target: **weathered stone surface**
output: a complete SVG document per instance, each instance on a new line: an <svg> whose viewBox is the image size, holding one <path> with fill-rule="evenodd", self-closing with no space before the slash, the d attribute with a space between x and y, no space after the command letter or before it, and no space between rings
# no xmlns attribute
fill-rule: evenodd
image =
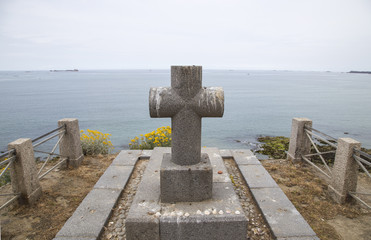
<svg viewBox="0 0 371 240"><path fill-rule="evenodd" d="M134 168L133 166L124 166L112 165L107 168L105 172L98 181L95 185L94 188L99 188L112 189L123 190Z"/></svg>
<svg viewBox="0 0 371 240"><path fill-rule="evenodd" d="M205 200L211 198L212 193L213 179L212 167L207 154L202 154L201 160L198 164L188 165L177 165L171 161L171 154L165 154L162 161L160 173L161 202L196 202Z"/></svg>
<svg viewBox="0 0 371 240"><path fill-rule="evenodd" d="M8 144L8 150L15 149L16 151L15 159L13 162L13 167L10 168L11 181L12 187L14 193L22 193L19 199L20 203L29 204L34 204L38 199L41 196L42 192L38 177L36 165L34 157L34 152L32 144L32 140L28 138L22 138Z"/></svg>
<svg viewBox="0 0 371 240"><path fill-rule="evenodd" d="M68 164L73 167L78 167L81 163L83 159L83 154L81 144L80 135L80 131L79 127L78 120L74 118L66 118L58 121L58 126L61 126L66 125L64 136L61 140L59 144L59 150L61 155L63 156L67 156L68 158Z"/></svg>
<svg viewBox="0 0 371 240"><path fill-rule="evenodd" d="M220 149L219 151L222 158L233 158L231 151L228 149Z"/></svg>
<svg viewBox="0 0 371 240"><path fill-rule="evenodd" d="M331 183L328 188L329 192L333 199L339 203L343 203L352 199L348 194L348 192L356 192L358 175L358 165L352 155L354 153L353 149L360 149L361 143L353 139L349 138L339 138L335 157L334 166L332 170L332 176Z"/></svg>
<svg viewBox="0 0 371 240"><path fill-rule="evenodd" d="M317 237L315 236L312 236L308 237L296 237L282 238L278 238L275 240L321 240Z"/></svg>
<svg viewBox="0 0 371 240"><path fill-rule="evenodd" d="M234 191L231 183L214 183L213 195L212 199L200 202L195 202L191 204L187 202L180 202L175 205L173 204L162 204L162 214L160 218L160 229L161 239L236 239L246 239L247 227L247 220L241 207L237 196Z"/></svg>
<svg viewBox="0 0 371 240"><path fill-rule="evenodd" d="M112 163L112 165L132 166L134 166L141 155L142 151L143 150L122 150Z"/></svg>
<svg viewBox="0 0 371 240"><path fill-rule="evenodd" d="M254 198L258 206L263 213L265 218L273 232L274 236L278 238L301 237L314 237L317 235L315 233L290 201L282 191L280 188L256 188L251 190Z"/></svg>
<svg viewBox="0 0 371 240"><path fill-rule="evenodd" d="M212 195L211 199L199 202L190 202L164 203L160 202L160 167L162 159L162 154L170 152L170 148L155 148L138 189L126 221L127 239L245 239L247 230L247 220L240 205L238 197L235 193L231 182L214 182ZM172 238L174 231L186 234L177 238ZM215 149L208 150L206 147L205 152L215 151ZM199 238L187 238L187 235L197 237ZM222 161L220 157L213 160ZM225 238L217 238L222 235ZM178 221L179 225L174 224ZM220 163L215 164L220 166ZM191 232L194 228L194 233ZM152 213L158 213L157 215Z"/></svg>
<svg viewBox="0 0 371 240"><path fill-rule="evenodd" d="M223 162L223 160L218 149L216 148L202 148L202 153L204 153L208 154L213 170L213 181L214 183L219 182L231 182L228 172Z"/></svg>
<svg viewBox="0 0 371 240"><path fill-rule="evenodd" d="M52 240L96 240L96 238L86 237L88 238L82 237L57 237Z"/></svg>
<svg viewBox="0 0 371 240"><path fill-rule="evenodd" d="M231 150L233 158L238 165L261 165L260 161L259 161L251 151L247 149L239 149L237 150Z"/></svg>
<svg viewBox="0 0 371 240"><path fill-rule="evenodd" d="M142 152L140 156L142 158L150 158L151 154L152 154L153 150L142 150Z"/></svg>
<svg viewBox="0 0 371 240"><path fill-rule="evenodd" d="M310 119L304 118L293 118L292 123L291 133L288 153L287 154L287 159L293 161L293 162L297 162L302 160L301 156L304 155L309 154L310 152L311 145L310 141L306 135L305 128L305 126L310 127L312 127L312 122Z"/></svg>
<svg viewBox="0 0 371 240"><path fill-rule="evenodd" d="M79 238L83 237L90 238L97 238L100 234L109 216L111 211L115 204L121 192L117 190L113 189L93 189L85 198L79 206L74 213L67 221L61 230L57 233L56 237L62 237Z"/></svg>
<svg viewBox="0 0 371 240"><path fill-rule="evenodd" d="M179 165L190 165L197 164L201 159L201 117L219 117L223 116L224 110L224 93L222 88L202 88L202 66L171 66L171 88L167 87L151 88L149 96L149 109L151 117L172 117L172 161Z"/></svg>
<svg viewBox="0 0 371 240"><path fill-rule="evenodd" d="M271 188L273 187L278 188L278 186L276 183L270 175L262 165L243 165L239 166L241 173L250 189L255 188Z"/></svg>
<svg viewBox="0 0 371 240"><path fill-rule="evenodd" d="M126 229L127 239L134 240L156 240L160 239L160 232L159 219L153 214L148 213L161 212L160 199L160 167L164 153L170 153L171 149L169 148L155 148L150 159L141 181L137 189L137 191L126 220Z"/></svg>

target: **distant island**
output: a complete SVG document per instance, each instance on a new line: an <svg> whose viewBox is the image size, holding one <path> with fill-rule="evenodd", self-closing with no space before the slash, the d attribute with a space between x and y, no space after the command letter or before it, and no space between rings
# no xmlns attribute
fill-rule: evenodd
<svg viewBox="0 0 371 240"><path fill-rule="evenodd" d="M351 71L347 73L356 73L367 74L371 74L371 71Z"/></svg>
<svg viewBox="0 0 371 240"><path fill-rule="evenodd" d="M80 70L76 69L72 69L74 70L50 70L50 72L77 72Z"/></svg>

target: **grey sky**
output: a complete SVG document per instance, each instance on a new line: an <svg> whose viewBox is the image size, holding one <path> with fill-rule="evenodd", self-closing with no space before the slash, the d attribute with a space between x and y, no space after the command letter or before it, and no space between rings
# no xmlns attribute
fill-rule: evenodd
<svg viewBox="0 0 371 240"><path fill-rule="evenodd" d="M238 69L321 70L341 71L356 70L371 70L371 0L365 0L239 0L186 0L182 1L172 0L104 0L0 0L0 70L38 70L79 68L80 69L131 69L135 68L154 69L159 68L168 69L170 65L201 65L205 68Z"/></svg>

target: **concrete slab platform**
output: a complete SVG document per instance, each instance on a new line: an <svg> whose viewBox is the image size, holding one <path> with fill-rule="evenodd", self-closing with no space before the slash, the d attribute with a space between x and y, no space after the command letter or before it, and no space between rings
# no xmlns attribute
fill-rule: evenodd
<svg viewBox="0 0 371 240"><path fill-rule="evenodd" d="M110 213L116 202L121 192L117 190L111 189L93 189L82 202L71 217L65 224L61 230L57 233L56 237L71 237L69 238L83 237L98 238L104 226L110 215Z"/></svg>
<svg viewBox="0 0 371 240"><path fill-rule="evenodd" d="M170 152L170 148L156 148L151 157L130 209L126 222L126 227L127 239L198 239L224 239L246 239L247 229L247 220L240 205L238 196L235 193L231 182L213 182L213 190L212 199L199 202L160 203L160 192L159 171L163 153ZM216 149L204 149L204 152L212 152L216 154ZM214 160L218 159L222 161L221 155L217 156L213 156ZM223 163L216 163L218 165Z"/></svg>
<svg viewBox="0 0 371 240"><path fill-rule="evenodd" d="M318 237L314 236L312 237L296 237L282 238L278 238L275 240L320 240Z"/></svg>
<svg viewBox="0 0 371 240"><path fill-rule="evenodd" d="M132 166L134 166L141 155L142 154L142 150L123 150L125 151L121 151L117 157L116 157L112 163L112 165Z"/></svg>
<svg viewBox="0 0 371 240"><path fill-rule="evenodd" d="M231 151L232 150L226 149L220 149L219 152L220 152L220 156L223 158L233 158Z"/></svg>
<svg viewBox="0 0 371 240"><path fill-rule="evenodd" d="M247 184L250 189L255 188L273 188L271 187L280 188L277 184L266 170L262 165L240 165L239 167L240 171L244 178Z"/></svg>
<svg viewBox="0 0 371 240"><path fill-rule="evenodd" d="M260 161L259 161L251 151L247 149L241 149L237 150L231 150L233 157L235 161L238 165L261 165Z"/></svg>
<svg viewBox="0 0 371 240"><path fill-rule="evenodd" d="M92 238L86 237L88 238L82 237L75 237L77 238L73 237L59 237L52 239L55 240L96 240L96 238Z"/></svg>
<svg viewBox="0 0 371 240"><path fill-rule="evenodd" d="M315 233L290 201L283 192L280 188L257 188L255 189L251 189L254 198L258 206L261 210L273 233L277 238L302 237L316 237Z"/></svg>
<svg viewBox="0 0 371 240"><path fill-rule="evenodd" d="M103 188L106 189L112 189L123 190L134 168L130 166L110 165L95 185L94 188L99 189Z"/></svg>
<svg viewBox="0 0 371 240"><path fill-rule="evenodd" d="M231 182L228 172L223 162L223 160L219 151L217 148L202 148L201 151L203 153L207 153L209 157L213 170L213 182L222 182L220 183L227 182Z"/></svg>

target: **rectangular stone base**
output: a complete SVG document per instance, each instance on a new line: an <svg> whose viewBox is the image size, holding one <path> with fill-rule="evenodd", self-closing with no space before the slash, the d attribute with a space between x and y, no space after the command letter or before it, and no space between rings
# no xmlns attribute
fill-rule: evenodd
<svg viewBox="0 0 371 240"><path fill-rule="evenodd" d="M209 153L211 165L217 170L223 172L223 174L214 174L213 179L212 198L201 202L190 202L164 203L160 201L160 168L164 153L170 153L170 148L155 148L146 169L141 182L138 187L137 192L130 209L126 221L126 235L128 240L138 239L143 240L171 240L175 239L182 240L202 240L206 239L221 240L245 240L247 235L247 226L248 222L240 205L238 196L234 192L232 184L229 178L219 177L228 172L227 171L217 149L204 149L202 150Z"/></svg>
<svg viewBox="0 0 371 240"><path fill-rule="evenodd" d="M162 161L160 175L161 201L166 203L173 202L197 202L206 200L211 198L212 194L212 179L213 175L211 163L207 154L202 154L200 163L193 165L178 165L172 162L170 153L165 153Z"/></svg>

